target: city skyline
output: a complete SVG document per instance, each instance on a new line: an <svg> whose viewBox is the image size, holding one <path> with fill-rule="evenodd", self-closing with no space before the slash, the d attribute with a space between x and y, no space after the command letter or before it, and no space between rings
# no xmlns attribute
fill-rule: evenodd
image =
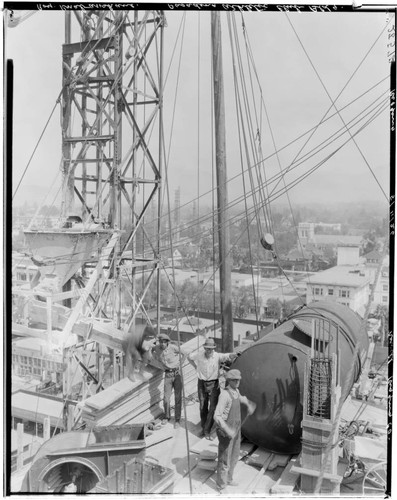
<svg viewBox="0 0 397 500"><path fill-rule="evenodd" d="M287 169L293 160L314 148L321 149L321 144L361 113L365 113L376 99L387 99L387 90L390 85L387 46L388 17L385 13L304 13L261 12L242 14L258 77L257 90L266 107L255 107L262 116L258 137L261 141L264 175L279 175L279 182L293 183L294 177L280 176L280 169ZM168 70L174 46L181 54L180 92L173 116L173 94L177 81L170 71L166 86L164 106L166 145L169 149L167 170L172 204L175 189L181 187L181 205L196 200L208 205L214 185L212 179L213 159L211 151L211 77L209 13L188 11L185 20L183 11L167 11L165 62ZM13 192L17 185L58 96L61 86L61 46L63 42L62 11L40 12L15 28L7 29L5 40L6 57L14 61L14 109ZM352 139L347 132L341 141L347 144L334 155L331 145L328 160L302 182L288 191L292 203L334 202L370 200L388 207L389 181L389 118L387 104L365 129ZM30 199L43 204L59 204L61 177L59 170L61 155L60 112L56 110L14 200L17 206L21 200ZM224 51L227 133L227 159L230 201L249 198L252 186L243 191L241 168L241 152L237 146L236 125L232 118L234 111L234 91L231 86L230 53L226 43L229 37L226 14L222 16ZM308 134L288 147L283 147L312 129L313 139L304 147ZM285 194L271 202L288 203ZM179 46L181 29L185 32L184 44ZM338 40L333 36L338 25ZM375 86L380 90L376 92L368 90ZM368 92L368 100L359 98ZM331 107L337 98L337 109Z"/></svg>

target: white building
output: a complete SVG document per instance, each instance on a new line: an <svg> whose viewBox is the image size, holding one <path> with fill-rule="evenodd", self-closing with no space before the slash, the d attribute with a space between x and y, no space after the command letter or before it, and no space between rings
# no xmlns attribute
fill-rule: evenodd
<svg viewBox="0 0 397 500"><path fill-rule="evenodd" d="M359 253L360 250L359 245L352 244L348 245L349 244L343 245L342 244L337 246L337 266L354 266L365 262L360 258Z"/></svg>
<svg viewBox="0 0 397 500"><path fill-rule="evenodd" d="M378 304L381 305L388 306L390 298L389 265L389 256L385 256L382 261L382 256L378 251L374 250L364 256L366 269L368 270L371 280L371 284L374 288L373 309L375 309ZM381 265L381 270L377 281L375 282L379 267Z"/></svg>
<svg viewBox="0 0 397 500"><path fill-rule="evenodd" d="M315 274L307 282L307 303L314 301L327 300L336 302L348 306L353 310L363 316L365 312L365 308L368 302L370 290L370 277L363 267L359 266L337 266Z"/></svg>
<svg viewBox="0 0 397 500"><path fill-rule="evenodd" d="M374 297L373 301L375 306L378 304L386 306L389 306L390 294L389 296L390 291L389 272L389 267L383 267L379 276L379 278L375 286Z"/></svg>
<svg viewBox="0 0 397 500"><path fill-rule="evenodd" d="M310 222L301 222L298 227L299 237L302 243L302 238L306 243L314 240L315 232L315 227L320 227L324 230L328 229L333 231L340 232L342 228L341 223L324 223L320 222L316 223Z"/></svg>
<svg viewBox="0 0 397 500"><path fill-rule="evenodd" d="M321 223L301 222L298 227L299 239L304 249L310 242L316 249L324 250L329 247L334 248L341 245L354 245L360 247L362 244L363 240L362 236L351 235L333 234L315 233L315 227L322 226L325 230L329 228L335 231L340 231L342 225L338 224L327 224Z"/></svg>

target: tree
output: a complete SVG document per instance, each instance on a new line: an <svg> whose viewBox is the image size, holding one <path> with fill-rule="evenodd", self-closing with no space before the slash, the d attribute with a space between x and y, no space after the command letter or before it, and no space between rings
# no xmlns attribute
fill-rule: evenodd
<svg viewBox="0 0 397 500"><path fill-rule="evenodd" d="M363 237L365 241L365 245L363 250L364 254L364 255L374 250L377 250L379 246L376 236L374 231L368 231Z"/></svg>
<svg viewBox="0 0 397 500"><path fill-rule="evenodd" d="M278 299L273 298L269 298L266 303L267 316L273 318L280 318L282 309L282 305L280 300Z"/></svg>
<svg viewBox="0 0 397 500"><path fill-rule="evenodd" d="M284 300L282 304L282 316L284 319L287 318L293 313L294 309L292 305Z"/></svg>
<svg viewBox="0 0 397 500"><path fill-rule="evenodd" d="M233 316L239 318L243 318L247 317L250 311L254 304L254 301L251 287L242 287L234 290L232 294Z"/></svg>

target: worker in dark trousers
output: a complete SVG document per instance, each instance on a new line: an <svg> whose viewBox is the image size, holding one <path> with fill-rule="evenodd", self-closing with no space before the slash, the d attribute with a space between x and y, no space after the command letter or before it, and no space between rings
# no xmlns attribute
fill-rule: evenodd
<svg viewBox="0 0 397 500"><path fill-rule="evenodd" d="M232 486L237 486L237 483L233 482L233 473L239 457L241 437L241 404L247 405L248 415L250 415L256 410L256 404L250 401L244 396L241 395L238 389L242 375L238 369L231 369L226 375L226 388L221 392L214 416L215 421L217 425L217 434L219 443L218 450L217 485L220 491L224 489L227 485Z"/></svg>
<svg viewBox="0 0 397 500"><path fill-rule="evenodd" d="M220 364L226 361L232 361L236 359L237 354L231 353L219 353L215 352L216 346L214 340L210 338L205 341L203 346L203 350L196 351L188 356L188 361L196 368L198 379L198 396L200 407L200 415L202 431L201 436L205 436L207 439L212 440L211 431L214 421L214 414L220 393L219 384L219 372Z"/></svg>
<svg viewBox="0 0 397 500"><path fill-rule="evenodd" d="M179 354L180 352L182 364L186 355L174 344L170 343L170 337L165 334L159 334L157 338L159 343L151 350L151 355L159 364L164 371L164 397L163 401L164 407L164 417L161 423L164 425L168 423L171 417L170 406L170 402L172 391L174 389L175 407L175 419L174 428L180 427L181 412L182 406L182 380L180 370Z"/></svg>

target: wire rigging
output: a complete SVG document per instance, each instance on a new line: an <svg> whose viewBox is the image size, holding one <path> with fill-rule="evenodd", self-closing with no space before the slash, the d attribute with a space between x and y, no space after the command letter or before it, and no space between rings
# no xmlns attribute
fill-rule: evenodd
<svg viewBox="0 0 397 500"><path fill-rule="evenodd" d="M343 136L343 133L338 136L336 132L329 137L331 138L325 140L313 149L314 152L317 148L320 150L324 148L319 149L321 145L326 145L327 141L332 139L334 140L339 137ZM230 202L230 206L237 205L239 201L243 200L243 196L242 196ZM302 164L302 161L298 162L295 161L295 167L289 166L284 170L292 170L301 164ZM275 182L279 176L279 175L270 178L267 182ZM229 183L241 176L241 173L228 180ZM312 155L308 152L301 158L310 158ZM385 98L385 102L387 102L388 96L388 91L384 91ZM200 198L204 197L210 193L210 191L203 194ZM343 126L340 130L344 131L346 134L346 130ZM180 207L183 208L187 206L190 202ZM349 123L353 124L355 119L352 119ZM266 158L268 159L274 155L270 155ZM200 222L204 222L204 220L200 218ZM364 112L361 111L358 116ZM365 108L368 109L369 107Z"/></svg>
<svg viewBox="0 0 397 500"><path fill-rule="evenodd" d="M289 17L287 13L286 14L287 18L303 50L319 80L322 86L325 91L343 124L346 128L349 134L351 135L350 129L347 126L343 118L335 104L335 100L333 100L326 87L321 77L313 63L296 30ZM381 185L379 181L363 153L360 147L357 143L353 136L351 136L354 144L358 150L361 156L386 199L387 200L389 199L387 195ZM382 31L386 30L387 24Z"/></svg>
<svg viewBox="0 0 397 500"><path fill-rule="evenodd" d="M371 111L359 119L361 121L372 112L374 117L368 119L367 122L356 132L358 133L371 123L379 114L385 112L388 105L386 97L385 101L378 105L379 113L377 110ZM308 174L312 173L314 170L311 168L300 176L294 179L284 188L275 192L271 193L270 200L277 199L287 189L297 184L300 178L306 178ZM229 208L236 206L243 200L247 193L244 194L229 203ZM204 224L207 216L202 216L199 220L193 221L191 225L187 226L187 229L193 227L197 224ZM338 147L331 155L329 155L319 162L318 166L324 163L324 161L333 156L342 147ZM229 220L229 222L236 221L240 218L244 218L239 214L232 216ZM276 182L279 177L280 179L280 174L278 174L269 179L269 182ZM306 160L302 160L293 167L287 167L290 171L302 164ZM337 138L345 134L343 133L333 138L332 142ZM346 144L350 139L350 138L342 144L342 146ZM250 210L256 210L256 206L254 208ZM321 151L325 147L321 147ZM317 153L313 153L312 156ZM315 147L319 148L320 146Z"/></svg>
<svg viewBox="0 0 397 500"><path fill-rule="evenodd" d="M19 181L12 197L12 201L13 201L18 191L27 171L34 156L43 136L50 122L53 115L58 104L60 104L60 98L62 94L62 90L61 90L52 109L44 127L35 146L26 166Z"/></svg>
<svg viewBox="0 0 397 500"><path fill-rule="evenodd" d="M320 121L304 144L295 157L293 161L295 161L299 156L317 130L320 125L321 125L331 109L334 107L340 117L340 110L337 109L335 104L344 91L351 81L377 42L380 38L383 32L386 30L387 24L386 25L373 43L370 48L360 62L342 89L333 101L329 95L331 100L331 104L325 113ZM285 15L299 41L300 42L305 53L307 53L301 42L297 34L287 13ZM381 188L383 193L387 198L382 188ZM313 68L317 75L317 73L314 67ZM378 181L377 181L380 187L381 187Z"/></svg>

